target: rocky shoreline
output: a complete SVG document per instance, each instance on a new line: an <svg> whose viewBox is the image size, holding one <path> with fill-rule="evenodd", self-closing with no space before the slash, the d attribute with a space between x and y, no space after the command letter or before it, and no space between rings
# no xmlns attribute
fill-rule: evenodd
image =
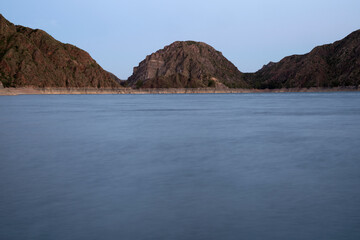
<svg viewBox="0 0 360 240"><path fill-rule="evenodd" d="M347 87L321 88L292 88L270 89L227 89L205 88L147 88L141 89L125 88L113 89L83 88L14 88L0 88L0 95L38 95L57 94L61 95L74 94L220 94L243 93L275 93L298 92L327 92L350 91L360 91L360 88L353 86L349 86Z"/></svg>

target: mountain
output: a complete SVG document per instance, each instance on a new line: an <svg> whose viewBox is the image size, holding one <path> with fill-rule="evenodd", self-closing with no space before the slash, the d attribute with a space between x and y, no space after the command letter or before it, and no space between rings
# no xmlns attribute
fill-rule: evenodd
<svg viewBox="0 0 360 240"><path fill-rule="evenodd" d="M91 88L119 88L123 85L135 88L202 88L206 87L223 88L296 88L319 87L360 86L360 30L355 31L343 39L334 43L316 47L310 52L306 54L289 56L276 63L271 62L255 73L242 73L218 51L203 42L185 41L177 41L148 56L134 68L133 74L126 81L122 81L112 74L102 69L88 53L72 45L59 42L42 30L29 28L13 24L8 21L0 13L0 87L21 87L25 86L44 87Z"/></svg>
<svg viewBox="0 0 360 240"><path fill-rule="evenodd" d="M182 42L178 41L146 57L138 66L134 68L133 75L129 77L127 84L133 87L156 88L185 88L189 87L193 88L206 87L227 88L271 88L298 88L321 87L356 86L360 85L360 30L357 30L341 40L334 43L316 47L309 54L299 55L294 55L286 57L277 63L271 62L255 73L242 73L219 52L207 44L200 42L188 41Z"/></svg>
<svg viewBox="0 0 360 240"><path fill-rule="evenodd" d="M286 57L277 63L270 63L255 73L245 74L246 81L255 88L293 88L316 87L358 86L360 83L360 30L357 30L341 40L334 43L316 47L309 54L299 55L295 55Z"/></svg>
<svg viewBox="0 0 360 240"><path fill-rule="evenodd" d="M177 41L154 53L146 57L146 59L139 63L139 66L134 68L133 74L129 77L127 82L129 86L140 88L191 88L214 87L221 88L232 87L245 88L249 86L243 79L243 74L229 61L221 53L205 43L190 41Z"/></svg>
<svg viewBox="0 0 360 240"><path fill-rule="evenodd" d="M0 14L0 79L5 87L20 87L24 86L45 87L73 87L77 88L81 87L102 88L116 88L120 87L120 80L114 75L102 69L88 53L70 44L64 44L56 40L44 31L37 29L33 29L13 24L8 21Z"/></svg>

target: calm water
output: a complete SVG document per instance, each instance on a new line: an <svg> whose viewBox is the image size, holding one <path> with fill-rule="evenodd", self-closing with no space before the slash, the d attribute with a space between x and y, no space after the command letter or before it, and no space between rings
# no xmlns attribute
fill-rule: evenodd
<svg viewBox="0 0 360 240"><path fill-rule="evenodd" d="M129 240L144 239L225 240L229 239L320 240L360 240L360 93L290 93L284 94L168 95L82 95L0 96L0 240L54 239L58 240L77 239L120 239Z"/></svg>

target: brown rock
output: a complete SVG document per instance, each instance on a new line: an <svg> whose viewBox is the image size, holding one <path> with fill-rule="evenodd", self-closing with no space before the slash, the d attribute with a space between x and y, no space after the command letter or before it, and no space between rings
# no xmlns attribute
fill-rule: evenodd
<svg viewBox="0 0 360 240"><path fill-rule="evenodd" d="M42 30L29 28L12 24L0 14L0 83L5 87L20 87L25 86L71 88L120 88L121 84L130 86L134 88L210 88L218 89L235 88L277 89L290 88L309 88L314 87L321 88L355 86L360 86L360 30L353 32L342 40L314 48L309 54L288 56L277 63L271 62L255 73L242 73L219 52L205 43L190 41L178 41L148 56L134 68L133 74L125 81L121 81L114 75L102 69L88 53L72 45L59 42Z"/></svg>
<svg viewBox="0 0 360 240"><path fill-rule="evenodd" d="M221 53L205 43L190 41L182 42L178 41L146 57L146 59L139 63L139 67L134 67L133 75L129 77L128 84L133 87L142 88L190 88L213 87L221 88L232 87L240 87L245 88L249 86L243 79L243 74L229 61Z"/></svg>
<svg viewBox="0 0 360 240"><path fill-rule="evenodd" d="M304 55L295 55L286 57L277 63L270 63L254 74L245 74L246 78L249 84L256 88L292 88L327 87L350 86L358 86L360 83L360 30L352 33L342 40L338 41L334 43L316 47L309 53Z"/></svg>
<svg viewBox="0 0 360 240"><path fill-rule="evenodd" d="M56 40L42 30L29 28L12 24L8 21L0 14L0 79L5 87L19 87L23 86L46 87L70 87L81 88L85 87L104 88L116 88L120 87L120 80L114 75L102 69L88 53L70 44L64 44Z"/></svg>

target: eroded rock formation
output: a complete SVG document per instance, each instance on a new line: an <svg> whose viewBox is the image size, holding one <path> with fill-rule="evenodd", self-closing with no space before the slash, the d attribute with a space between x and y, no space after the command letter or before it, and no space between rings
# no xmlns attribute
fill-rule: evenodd
<svg viewBox="0 0 360 240"><path fill-rule="evenodd" d="M42 30L29 28L12 24L8 21L0 14L0 79L5 87L20 87L24 86L43 87L68 87L77 88L82 87L105 88L120 88L119 79L112 74L102 69L88 53L70 44L64 44L58 41Z"/></svg>
<svg viewBox="0 0 360 240"><path fill-rule="evenodd" d="M243 79L243 74L229 61L221 53L205 43L190 41L178 41L146 57L143 61L139 63L139 66L134 68L133 75L128 78L128 85L140 88L188 88L211 87L223 88L232 87L245 88L249 86Z"/></svg>

